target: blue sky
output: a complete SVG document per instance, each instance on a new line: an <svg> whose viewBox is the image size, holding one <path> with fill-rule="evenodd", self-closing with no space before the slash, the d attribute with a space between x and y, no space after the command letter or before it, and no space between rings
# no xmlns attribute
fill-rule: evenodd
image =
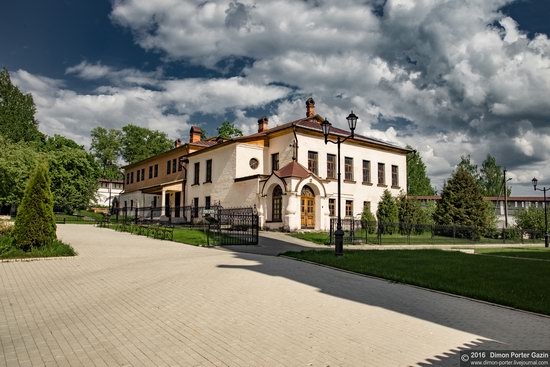
<svg viewBox="0 0 550 367"><path fill-rule="evenodd" d="M254 132L257 118L267 114L271 126L304 116L306 97L314 96L318 112L342 127L351 108L360 116L359 130L366 135L416 147L423 155L435 185L440 186L462 155L470 154L478 163L489 153L508 168L517 186L514 193L529 193L527 184L533 175L550 183L549 161L550 131L550 21L550 3L546 0L473 0L469 1L435 0L337 0L300 1L282 0L266 2L238 1L179 1L175 0L61 1L41 2L22 0L3 3L0 18L0 65L8 67L14 81L24 90L34 94L42 130L48 134L61 133L87 145L90 131L94 126L119 127L130 122L167 132L171 138L187 135L190 124L199 124L212 134L218 123L229 118L247 132Z"/></svg>

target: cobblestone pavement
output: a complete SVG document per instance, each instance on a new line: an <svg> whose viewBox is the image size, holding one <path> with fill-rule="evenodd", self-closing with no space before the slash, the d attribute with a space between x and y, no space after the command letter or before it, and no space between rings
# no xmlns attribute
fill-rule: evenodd
<svg viewBox="0 0 550 367"><path fill-rule="evenodd" d="M317 366L458 366L458 350L463 349L550 349L550 318L543 317L431 292L412 287L359 276L278 257L195 247L82 225L60 225L58 232L63 240L72 244L80 254L76 258L0 263L0 365L15 366Z"/></svg>

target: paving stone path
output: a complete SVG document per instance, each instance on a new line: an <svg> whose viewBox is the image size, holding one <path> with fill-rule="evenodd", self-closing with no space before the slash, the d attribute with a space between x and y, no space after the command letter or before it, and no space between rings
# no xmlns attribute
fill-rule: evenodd
<svg viewBox="0 0 550 367"><path fill-rule="evenodd" d="M0 366L416 366L458 366L458 350L463 349L550 349L550 318L542 317L379 280L371 279L278 257L190 246L82 225L60 225L58 231L61 238L75 247L80 256L65 259L0 263Z"/></svg>

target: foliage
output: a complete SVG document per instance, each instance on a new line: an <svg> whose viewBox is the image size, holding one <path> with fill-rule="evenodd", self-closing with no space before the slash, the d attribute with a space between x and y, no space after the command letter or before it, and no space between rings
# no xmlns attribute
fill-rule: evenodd
<svg viewBox="0 0 550 367"><path fill-rule="evenodd" d="M92 156L81 147L75 148L68 146L64 146L60 148L46 153L50 163L49 167L52 183L52 191L54 195L54 201L56 210L70 213L75 209L83 209L88 207L95 197L97 191L99 175L99 169Z"/></svg>
<svg viewBox="0 0 550 367"><path fill-rule="evenodd" d="M466 156L461 156L461 160L457 166L457 168L460 167L467 171L470 175L474 178L475 182L481 186L481 178L478 170L478 166L472 162L470 154Z"/></svg>
<svg viewBox="0 0 550 367"><path fill-rule="evenodd" d="M121 153L122 141L122 133L120 130L112 129L106 129L102 127L97 127L91 130L91 146L90 151L97 160L101 168L101 177L112 180L121 178L120 169L117 162Z"/></svg>
<svg viewBox="0 0 550 367"><path fill-rule="evenodd" d="M42 135L38 129L38 123L35 118L36 108L31 94L24 94L12 83L7 69L3 68L0 72L0 134L13 142L26 141L36 141L42 139Z"/></svg>
<svg viewBox="0 0 550 367"><path fill-rule="evenodd" d="M7 237L0 237L0 258L4 259L15 258L24 258L47 257L74 256L77 255L73 248L69 245L57 240L52 241L50 244L40 247L32 247L29 251L25 251L17 247L13 246L13 238L5 236Z"/></svg>
<svg viewBox="0 0 550 367"><path fill-rule="evenodd" d="M168 138L166 134L157 130L152 130L131 124L130 123L122 128L121 153L123 159L129 164L134 163L169 150L172 146L172 142Z"/></svg>
<svg viewBox="0 0 550 367"><path fill-rule="evenodd" d="M516 227L523 230L534 230L543 233L545 230L545 222L544 209L542 208L528 207L517 212L516 217Z"/></svg>
<svg viewBox="0 0 550 367"><path fill-rule="evenodd" d="M13 224L12 222L8 220L4 220L0 219L0 236L11 236L13 231Z"/></svg>
<svg viewBox="0 0 550 367"><path fill-rule="evenodd" d="M377 213L377 217L379 226L382 225L382 229L381 232L385 234L387 233L391 234L395 228L392 226L383 226L383 224L392 223L398 223L398 208L395 200L392 196L389 190L385 189L378 206Z"/></svg>
<svg viewBox="0 0 550 367"><path fill-rule="evenodd" d="M39 154L34 146L22 142L18 143L12 143L0 135L0 205L5 206L18 205L22 199L27 182L30 174L37 163L39 158Z"/></svg>
<svg viewBox="0 0 550 367"><path fill-rule="evenodd" d="M407 172L408 194L414 196L428 196L435 195L435 191L427 174L426 166L422 160L422 158L418 152L413 150L412 152L407 155ZM411 149L413 148L409 147L407 148Z"/></svg>
<svg viewBox="0 0 550 367"><path fill-rule="evenodd" d="M550 277L550 267L546 262L493 256L483 256L467 254L455 251L429 250L396 250L374 251L346 250L344 257L335 257L333 251L306 251L285 253L285 255L363 274L372 275L401 283L405 283L465 296L550 315L550 289L547 285L547 281Z"/></svg>
<svg viewBox="0 0 550 367"><path fill-rule="evenodd" d="M27 184L22 202L18 209L17 215L13 232L14 239L17 247L26 251L33 247L39 247L50 244L56 239L56 225L53 210L53 197L50 190L51 182L46 163L39 163L35 169Z"/></svg>
<svg viewBox="0 0 550 367"><path fill-rule="evenodd" d="M229 139L232 138L243 136L243 133L239 128L235 127L234 123L229 121L224 121L217 129L218 135L221 137Z"/></svg>
<svg viewBox="0 0 550 367"><path fill-rule="evenodd" d="M481 167L480 172L481 183L484 190L484 196L492 196L496 197L500 196L504 196L504 181L504 177L502 168L497 164L495 157L488 154L486 158L483 162ZM510 196L511 194L511 188L507 187L507 195Z"/></svg>
<svg viewBox="0 0 550 367"><path fill-rule="evenodd" d="M494 217L494 213L489 202L484 202L481 187L466 166L459 165L445 185L441 195L441 200L438 201L434 215L434 220L437 225L459 225L473 227L475 233L478 237L495 227Z"/></svg>
<svg viewBox="0 0 550 367"><path fill-rule="evenodd" d="M422 210L420 206L420 202L413 198L409 197L402 192L396 201L398 209L398 218L400 223L415 224L421 224L422 214Z"/></svg>
<svg viewBox="0 0 550 367"><path fill-rule="evenodd" d="M363 208L363 211L361 215L361 224L363 229L367 228L368 232L368 233L372 234L375 233L376 229L376 219L373 213L371 211L369 206Z"/></svg>
<svg viewBox="0 0 550 367"><path fill-rule="evenodd" d="M419 219L419 223L424 224L434 224L434 219L433 219L436 207L436 203L432 201L433 202L427 202L425 206L421 206L419 215L420 215Z"/></svg>

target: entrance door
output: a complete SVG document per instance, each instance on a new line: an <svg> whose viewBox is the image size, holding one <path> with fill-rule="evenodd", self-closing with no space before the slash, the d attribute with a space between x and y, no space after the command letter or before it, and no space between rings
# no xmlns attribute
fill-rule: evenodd
<svg viewBox="0 0 550 367"><path fill-rule="evenodd" d="M310 187L304 186L301 193L301 227L306 228L315 229L315 197L313 191Z"/></svg>
<svg viewBox="0 0 550 367"><path fill-rule="evenodd" d="M180 212L181 196L181 192L176 192L175 195L175 217L180 217Z"/></svg>
<svg viewBox="0 0 550 367"><path fill-rule="evenodd" d="M166 217L170 217L170 193L165 193L165 215Z"/></svg>

